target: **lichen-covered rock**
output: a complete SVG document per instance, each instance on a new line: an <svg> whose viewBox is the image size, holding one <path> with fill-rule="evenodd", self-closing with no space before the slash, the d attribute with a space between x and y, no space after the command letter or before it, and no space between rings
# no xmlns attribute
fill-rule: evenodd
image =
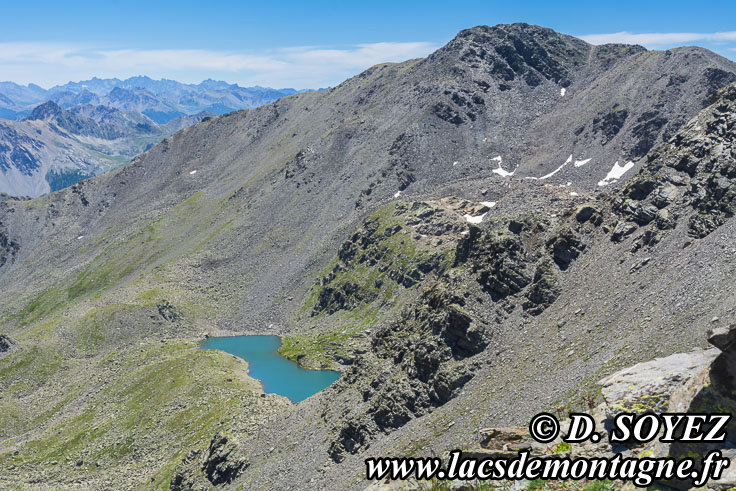
<svg viewBox="0 0 736 491"><path fill-rule="evenodd" d="M632 412L640 414L651 411L662 412L666 411L669 406L671 394L684 383L696 376L698 372L709 366L718 354L716 350L712 349L673 355L638 364L615 373L600 382L603 396L606 402L605 408L607 417L612 418L620 412Z"/></svg>
<svg viewBox="0 0 736 491"><path fill-rule="evenodd" d="M708 340L715 348L672 355L636 365L616 373L600 382L605 402L596 408L594 414L604 424L610 424L615 415L622 412L645 413L736 413L736 379L736 324L726 328L719 328L709 333ZM573 446L573 453L581 455L611 455L617 452L634 456L661 457L670 456L678 459L695 456L703 456L713 450L718 450L727 458L736 458L736 422L731 421L726 425L727 439L723 442L699 442L677 441L670 443L660 442L658 438L643 444L631 442L616 446L587 444ZM729 489L736 485L736 469L727 468L720 480L707 482L706 489ZM694 484L689 481L666 481L667 486L689 490ZM702 430L707 432L709 427L706 423Z"/></svg>

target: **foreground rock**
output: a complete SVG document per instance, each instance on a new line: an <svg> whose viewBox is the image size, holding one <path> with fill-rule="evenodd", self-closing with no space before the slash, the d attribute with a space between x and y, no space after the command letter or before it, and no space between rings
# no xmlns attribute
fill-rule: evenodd
<svg viewBox="0 0 736 491"><path fill-rule="evenodd" d="M710 333L708 340L715 348L678 354L644 363L618 372L602 381L602 392L605 402L596 408L595 413L601 424L609 425L616 414L626 412L641 414L649 412L726 413L736 414L733 377L736 373L736 323L727 328L721 328ZM733 420L726 429L728 433L726 441L718 444L679 442L668 444L660 442L658 437L649 443L641 445L611 447L603 442L597 446L586 444L581 446L573 445L573 455L611 455L617 452L632 456L661 457L670 456L678 459L695 456L703 456L713 450L720 450L723 456L734 460L736 456L736 437ZM729 489L736 485L736 467L731 465L719 481L711 481L705 486L710 489ZM692 488L692 481L678 482L669 481L664 484L681 489Z"/></svg>

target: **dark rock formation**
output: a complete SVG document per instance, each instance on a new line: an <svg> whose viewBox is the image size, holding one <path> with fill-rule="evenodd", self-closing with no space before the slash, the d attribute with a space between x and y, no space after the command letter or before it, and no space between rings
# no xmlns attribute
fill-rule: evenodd
<svg viewBox="0 0 736 491"><path fill-rule="evenodd" d="M6 263L12 260L19 250L20 246L16 240L14 240L7 235L7 231L3 227L2 222L0 222L0 268Z"/></svg>
<svg viewBox="0 0 736 491"><path fill-rule="evenodd" d="M537 266L534 276L533 281L526 294L527 301L523 305L524 309L534 315L541 313L555 301L561 292L555 266L553 262L549 260L543 260Z"/></svg>
<svg viewBox="0 0 736 491"><path fill-rule="evenodd" d="M170 483L170 490L181 491L196 489L210 489L211 487L230 483L236 478L248 467L248 463L245 459L235 456L234 452L238 446L227 437L217 433L212 439L207 449L200 451L195 451L184 459L178 468ZM203 481L202 476L206 478L208 482Z"/></svg>
<svg viewBox="0 0 736 491"><path fill-rule="evenodd" d="M736 85L731 85L720 92L717 100L708 110L703 112L670 142L650 153L645 166L640 173L628 182L622 196L616 200L614 208L636 226L620 224L614 232L614 240L619 240L640 226L654 225L659 230L673 229L680 214L688 214L688 233L695 238L703 238L715 230L736 212Z"/></svg>
<svg viewBox="0 0 736 491"><path fill-rule="evenodd" d="M2 334L0 334L0 354L8 352L12 348L15 343L7 336Z"/></svg>
<svg viewBox="0 0 736 491"><path fill-rule="evenodd" d="M532 282L531 274L528 270L528 258L526 249L518 236L502 232L479 233L471 231L458 246L457 262L467 262L471 270L477 277L480 284L493 296L495 301L518 292Z"/></svg>

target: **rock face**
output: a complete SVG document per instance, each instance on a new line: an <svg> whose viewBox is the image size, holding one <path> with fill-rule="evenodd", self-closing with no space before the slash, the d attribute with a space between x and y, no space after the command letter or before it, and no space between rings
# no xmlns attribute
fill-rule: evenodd
<svg viewBox="0 0 736 491"><path fill-rule="evenodd" d="M708 340L715 348L681 353L641 363L615 373L599 382L604 402L593 408L583 409L594 417L599 433L603 427L609 430L613 427L613 417L623 412L639 414L680 412L699 413L733 413L736 403L734 396L733 378L736 373L736 343L736 324L726 328L717 329L709 335ZM527 427L487 428L479 431L477 444L463 449L464 455L477 458L515 457L518 451L524 449L539 457L612 457L618 453L625 457L641 457L656 458L668 456L679 458L705 455L712 450L720 450L724 456L733 459L736 455L732 421L726 430L730 436L720 444L709 444L680 442L665 444L658 441L661 434L648 444L620 443L610 445L605 437L598 443L563 444L561 438L569 427L569 420L563 419L560 434L554 441L544 444L532 440ZM736 471L728 467L721 479L710 481L704 488L722 490L731 489L736 481ZM693 483L667 481L662 484L681 489L690 489ZM707 432L710 427L704 426L703 431Z"/></svg>
<svg viewBox="0 0 736 491"><path fill-rule="evenodd" d="M1 221L0 224L0 268L7 262L12 260L19 250L20 248L19 244L14 240L7 236L7 232L3 229Z"/></svg>
<svg viewBox="0 0 736 491"><path fill-rule="evenodd" d="M698 376L701 371L708 369L718 355L717 349L709 350L700 350L671 356L642 363L615 373L600 382L603 396L606 402L604 407L607 418L611 419L620 412L631 412L642 414L648 411L659 412L668 412L672 396L682 387Z"/></svg>
<svg viewBox="0 0 736 491"><path fill-rule="evenodd" d="M454 263L428 269L433 275L420 281L400 284L404 288L412 288L416 283L421 293L401 310L396 319L378 327L371 336L368 355L358 358L336 385L336 391L347 391L358 387L362 395L362 403L336 421L329 453L334 462L343 462L348 455L363 452L377 435L393 431L451 401L474 376L479 366L478 355L484 352L492 337L489 318L502 319L517 309L538 316L555 301L561 290L558 274L571 265L585 247L583 241L597 228L590 219L582 225L570 217L569 224L554 229L540 214L526 213L506 218L489 220L490 225L482 228L457 219L493 210L489 205L452 199L444 199L431 204L419 202L391 206L389 215L415 228L416 232L433 230L447 243L454 243ZM339 249L337 263L328 276L333 279L363 271L363 277L372 278L372 274L362 269L367 264L379 271L386 270L380 258L369 259L376 246L369 236L393 237L402 230L401 226L392 227L369 220L362 226L373 232L367 237L363 228ZM378 242L379 248L397 265L411 265L402 254L392 254ZM471 299L476 288L488 296L492 306L481 306ZM422 233L402 239L408 250L414 250L411 240L424 241ZM380 288L374 290L372 298L386 297ZM341 307L345 311L352 310L363 304L359 303ZM336 311L318 311L332 316ZM321 317L320 322L327 322L329 317Z"/></svg>
<svg viewBox="0 0 736 491"><path fill-rule="evenodd" d="M688 123L682 132L666 145L648 155L643 171L628 183L622 196L616 201L616 208L625 216L627 221L646 228L650 233L645 240L647 244L660 239L661 231L674 228L682 215L686 215L689 235L696 238L706 237L736 213L736 85L732 85L720 92L710 108Z"/></svg>

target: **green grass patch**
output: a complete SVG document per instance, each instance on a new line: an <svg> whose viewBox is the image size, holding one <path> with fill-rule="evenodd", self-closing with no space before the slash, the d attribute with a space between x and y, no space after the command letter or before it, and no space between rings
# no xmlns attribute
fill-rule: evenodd
<svg viewBox="0 0 736 491"><path fill-rule="evenodd" d="M229 429L245 414L251 412L258 417L266 401L258 396L260 385L245 375L245 365L227 354L214 350L198 350L194 341L185 341L161 343L155 341L112 353L99 361L108 382L102 389L91 394L76 393L72 399L63 399L64 413L34 438L0 454L0 460L7 465L29 465L50 468L50 463L67 477L87 479L93 476L114 476L118 473L141 476L140 485L163 488L168 485L177 465L195 448L204 448L217 431ZM17 426L19 407L13 403L0 400L1 422ZM143 458L152 448L156 448L157 461L152 465Z"/></svg>
<svg viewBox="0 0 736 491"><path fill-rule="evenodd" d="M561 453L570 452L571 450L571 444L568 442L561 442L553 449L553 453Z"/></svg>
<svg viewBox="0 0 736 491"><path fill-rule="evenodd" d="M298 334L282 338L282 344L278 351L285 358L298 363L303 367L316 369L323 368L337 368L334 358L348 355L348 341L360 333L361 327L352 326L320 333Z"/></svg>

